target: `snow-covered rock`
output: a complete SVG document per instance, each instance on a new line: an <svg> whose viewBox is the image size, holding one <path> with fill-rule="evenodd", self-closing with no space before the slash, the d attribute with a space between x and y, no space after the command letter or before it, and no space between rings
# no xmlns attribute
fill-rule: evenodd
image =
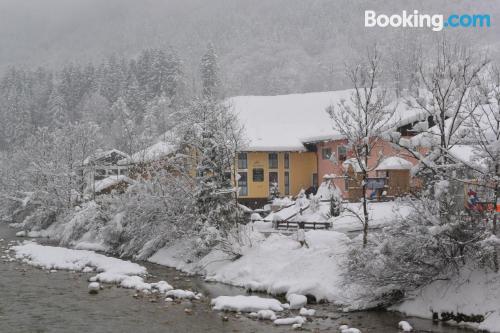
<svg viewBox="0 0 500 333"><path fill-rule="evenodd" d="M191 299L189 300L195 299L197 298L195 293L191 291L178 289L173 289L175 290L171 290L167 291L165 295L168 297L179 299Z"/></svg>
<svg viewBox="0 0 500 333"><path fill-rule="evenodd" d="M84 273L89 273L94 271L94 269L92 267L86 266L82 269L83 274Z"/></svg>
<svg viewBox="0 0 500 333"><path fill-rule="evenodd" d="M97 294L99 292L100 288L100 284L97 282L91 282L88 286L88 290L90 294Z"/></svg>
<svg viewBox="0 0 500 333"><path fill-rule="evenodd" d="M405 332L409 332L413 330L413 327L406 321L400 321L398 324L399 329L400 329Z"/></svg>
<svg viewBox="0 0 500 333"><path fill-rule="evenodd" d="M341 325L339 328L340 332L343 333L361 333L361 331L360 330L356 328L352 328L347 325Z"/></svg>
<svg viewBox="0 0 500 333"><path fill-rule="evenodd" d="M151 287L156 290L157 290L161 293L165 293L169 291L174 289L170 284L165 281L160 281L156 283L151 283Z"/></svg>
<svg viewBox="0 0 500 333"><path fill-rule="evenodd" d="M277 325L291 325L296 324L301 325L306 322L306 319L304 317L300 316L295 316L297 317L282 318L274 320L274 324Z"/></svg>
<svg viewBox="0 0 500 333"><path fill-rule="evenodd" d="M277 319L277 317L274 311L270 310L260 310L256 313L256 317L259 319L264 320L271 320L273 321Z"/></svg>
<svg viewBox="0 0 500 333"><path fill-rule="evenodd" d="M151 288L151 284L147 283L145 283L143 278L139 276L127 276L122 279L121 278L120 286L124 288L131 289L142 290L140 291L146 290L150 290ZM115 282L113 278L109 279L105 278L101 278L106 275L102 274L100 279L98 280L105 282ZM107 274L106 277L111 276Z"/></svg>
<svg viewBox="0 0 500 333"><path fill-rule="evenodd" d="M214 299L212 299L211 303L214 310L222 310L240 312L257 312L261 310L283 311L282 304L278 300L270 298L263 298L256 296L245 296L239 295L237 296L220 296Z"/></svg>
<svg viewBox="0 0 500 333"><path fill-rule="evenodd" d="M359 329L355 328L349 328L340 332L343 333L361 333L361 331Z"/></svg>
<svg viewBox="0 0 500 333"><path fill-rule="evenodd" d="M316 310L312 309L301 308L299 314L302 316L314 316L316 312Z"/></svg>
<svg viewBox="0 0 500 333"><path fill-rule="evenodd" d="M306 305L307 303L307 297L303 295L294 294L292 293L293 294L288 294L286 298L290 304L290 309L299 309Z"/></svg>

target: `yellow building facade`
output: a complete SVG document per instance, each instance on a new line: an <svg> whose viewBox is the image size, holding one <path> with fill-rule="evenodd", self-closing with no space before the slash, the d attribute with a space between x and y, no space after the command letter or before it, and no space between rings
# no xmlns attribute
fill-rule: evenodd
<svg viewBox="0 0 500 333"><path fill-rule="evenodd" d="M294 196L298 194L302 188L305 190L313 186L318 186L317 171L317 158L315 152L295 152L291 151L267 152L247 151L239 153L236 165L238 176L239 198L241 202L256 202L261 203L267 200L274 191L278 190L280 196Z"/></svg>

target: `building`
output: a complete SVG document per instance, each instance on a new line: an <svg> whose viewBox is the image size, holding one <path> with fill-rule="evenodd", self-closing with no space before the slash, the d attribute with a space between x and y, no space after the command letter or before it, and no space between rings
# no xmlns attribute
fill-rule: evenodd
<svg viewBox="0 0 500 333"><path fill-rule="evenodd" d="M345 100L350 100L353 90L271 96L242 96L230 98L228 102L244 127L247 144L239 152L234 165L239 201L251 207L258 207L268 202L271 196L296 196L302 189L309 193L314 193L325 176L331 179L346 199L358 200L360 196L358 185L347 177L349 170L344 164L353 157L342 135L333 129L332 122L325 108ZM129 169L131 178L135 178L155 170L168 168L168 157L175 153L174 145L167 143L176 141L175 133L167 132L157 143L118 162L118 165ZM405 103L394 102L392 106L396 108L397 130L404 136L411 136L410 128L417 122L425 120L425 114L407 108ZM374 185L382 182L376 179L385 171L384 184L398 184L397 195L405 193L411 184L409 172L394 172L387 170L374 170L369 174ZM416 162L388 142L379 140L373 154L368 161L369 167L374 169L380 161L380 156L386 157L397 156L412 163Z"/></svg>
<svg viewBox="0 0 500 333"><path fill-rule="evenodd" d="M83 178L85 183L85 187L84 191L91 194L95 193L95 183L102 180L112 177L126 176L128 171L127 166L119 165L119 161L125 158L129 158L129 155L116 149L106 151L100 150L85 159L79 169Z"/></svg>
<svg viewBox="0 0 500 333"><path fill-rule="evenodd" d="M347 171L343 165L352 155L343 136L333 129L332 121L326 111L327 106L334 105L343 100L349 101L353 90L271 96L242 96L230 98L230 103L244 127L249 142L246 148L239 154L237 170L239 177L238 183L240 200L251 205L266 202L276 189L280 196L297 195L301 189L315 189L324 176L328 175L345 198L355 200L359 199L359 193L345 176ZM410 128L419 121L427 120L424 112L408 109L405 103L395 103L391 105L396 108L397 130L404 136L411 136ZM380 162L379 157L397 156L415 164L415 160L386 141L379 140L374 153L369 160L369 168L374 167ZM369 176L377 179L377 171L373 170ZM405 183L410 179L396 181ZM407 178L411 177L407 171ZM397 173L391 174L395 178Z"/></svg>

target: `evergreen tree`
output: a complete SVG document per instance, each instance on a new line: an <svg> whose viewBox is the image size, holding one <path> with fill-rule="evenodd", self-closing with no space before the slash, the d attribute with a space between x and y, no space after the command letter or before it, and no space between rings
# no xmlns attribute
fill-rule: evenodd
<svg viewBox="0 0 500 333"><path fill-rule="evenodd" d="M219 69L217 63L217 55L214 47L212 43L209 43L206 52L201 59L201 68L202 90L202 95L206 98L215 98L219 97L220 93Z"/></svg>
<svg viewBox="0 0 500 333"><path fill-rule="evenodd" d="M56 89L50 96L49 101L49 112L51 116L51 127L57 128L61 128L65 126L69 122L69 118L66 107L66 104L63 97L61 95Z"/></svg>

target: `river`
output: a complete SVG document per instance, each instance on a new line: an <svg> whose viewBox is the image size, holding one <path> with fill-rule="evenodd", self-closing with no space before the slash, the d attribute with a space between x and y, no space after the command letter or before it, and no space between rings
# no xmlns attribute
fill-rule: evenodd
<svg viewBox="0 0 500 333"><path fill-rule="evenodd" d="M232 295L245 294L243 289L222 284L205 282L201 277L189 276L170 268L143 262L138 263L146 266L153 281L166 280L177 288L190 289L203 293L206 297L199 301L189 301L168 303L154 295L142 296L131 290L109 285L97 295L88 295L87 290L89 274L65 271L50 272L32 267L15 261L0 260L0 332L14 333L19 332L121 332L243 332L291 332L290 326L278 327L269 322L253 320L243 315L219 313L210 309L210 298L222 295ZM398 313L378 311L343 313L330 303L307 306L317 310L317 317L303 326L303 330L313 332L338 332L339 325L346 323L353 327L357 327L364 333L385 333L398 332L397 323L403 319L409 320L417 332L464 333L473 331L417 318L404 318ZM12 228L0 223L0 247L3 255L10 241L18 241Z"/></svg>

